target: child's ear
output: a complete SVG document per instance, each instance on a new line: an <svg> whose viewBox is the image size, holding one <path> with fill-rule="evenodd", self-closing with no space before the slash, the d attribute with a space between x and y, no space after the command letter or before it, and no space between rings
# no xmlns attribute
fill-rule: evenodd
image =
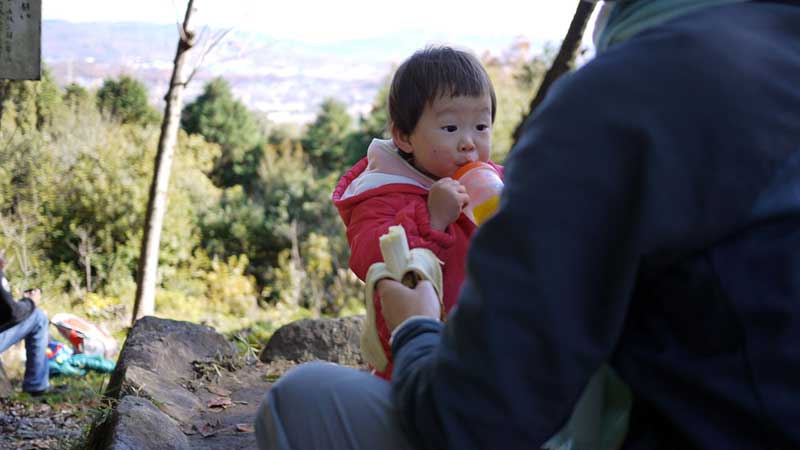
<svg viewBox="0 0 800 450"><path fill-rule="evenodd" d="M402 151L409 154L413 154L413 148L410 142L410 136L409 136L402 132L392 123L391 132L393 140L396 146Z"/></svg>

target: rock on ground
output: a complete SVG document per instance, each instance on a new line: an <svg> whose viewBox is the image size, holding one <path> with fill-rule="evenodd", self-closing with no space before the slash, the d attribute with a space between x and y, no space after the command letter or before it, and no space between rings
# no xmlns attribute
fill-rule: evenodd
<svg viewBox="0 0 800 450"><path fill-rule="evenodd" d="M283 360L299 363L315 360L323 360L350 366L363 366L364 362L360 353L359 339L365 316L352 316L340 318L305 319L293 322L278 329L264 348L258 358L263 362L269 363L274 361Z"/></svg>
<svg viewBox="0 0 800 450"><path fill-rule="evenodd" d="M106 392L107 397L115 400L114 406L101 423L93 424L86 450L148 450L219 449L234 450L255 448L255 438L252 425L259 402L270 387L273 379L298 362L314 359L321 359L359 367L358 338L363 318L303 320L279 329L262 354L268 354L267 363L239 354L234 346L212 328L191 323L147 317L138 321L129 334Z"/></svg>

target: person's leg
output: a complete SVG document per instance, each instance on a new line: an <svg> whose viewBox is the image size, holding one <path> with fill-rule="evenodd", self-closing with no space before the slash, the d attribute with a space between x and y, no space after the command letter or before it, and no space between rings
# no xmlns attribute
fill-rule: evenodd
<svg viewBox="0 0 800 450"><path fill-rule="evenodd" d="M22 323L20 323L0 332L0 353L2 353L13 345L20 341L24 339L26 334L26 329L22 325Z"/></svg>
<svg viewBox="0 0 800 450"><path fill-rule="evenodd" d="M27 392L36 392L46 390L49 386L49 370L46 358L46 350L49 338L48 329L49 322L45 313L37 308L24 320L10 328L0 333L0 354L4 351L21 340L25 339L26 353L26 369L23 384L23 390Z"/></svg>
<svg viewBox="0 0 800 450"><path fill-rule="evenodd" d="M370 450L374 449L393 450L409 450L413 448L400 428L398 415L391 400L391 388L389 383L366 372L327 363L316 362L302 365L290 371L274 384L261 403L255 421L256 439L260 450Z"/></svg>
<svg viewBox="0 0 800 450"><path fill-rule="evenodd" d="M49 388L49 369L46 354L49 338L49 321L47 316L42 310L37 308L31 314L23 323L29 322L29 333L25 336L26 358L26 368L22 388L26 392L40 392Z"/></svg>

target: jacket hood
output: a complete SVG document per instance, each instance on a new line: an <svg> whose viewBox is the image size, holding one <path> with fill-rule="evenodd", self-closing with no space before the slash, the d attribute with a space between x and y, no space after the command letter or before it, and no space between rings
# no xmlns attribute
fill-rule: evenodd
<svg viewBox="0 0 800 450"><path fill-rule="evenodd" d="M421 173L399 155L397 149L392 140L373 139L367 150L367 156L354 165L350 170L343 175L337 184L332 195L332 199L346 226L349 222L350 212L352 207L369 198L389 192L401 192L419 195L427 195L428 190L435 180Z"/></svg>

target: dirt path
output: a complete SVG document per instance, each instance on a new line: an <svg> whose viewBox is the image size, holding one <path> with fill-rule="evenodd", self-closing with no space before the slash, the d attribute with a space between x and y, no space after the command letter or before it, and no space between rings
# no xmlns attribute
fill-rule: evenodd
<svg viewBox="0 0 800 450"><path fill-rule="evenodd" d="M253 423L260 400L272 384L265 380L268 370L264 364L258 363L232 372L224 372L217 382L203 383L195 389L195 393L206 407L189 421L180 424L180 428L188 437L191 448L202 450L222 449L237 450L252 449L256 448Z"/></svg>
<svg viewBox="0 0 800 450"><path fill-rule="evenodd" d="M68 448L69 443L79 438L84 428L89 423L89 405L76 405L68 403L58 403L51 405L44 400L26 400L0 399L0 450L23 450Z"/></svg>
<svg viewBox="0 0 800 450"><path fill-rule="evenodd" d="M181 431L187 438L192 449L206 450L219 449L242 450L255 448L255 438L252 425L260 400L272 384L266 380L275 369L258 362L231 371L227 370L185 382L185 386L204 405L197 414L178 424ZM0 450L73 449L80 442L96 411L103 408L100 397L81 397L74 391L69 395L46 395L40 398L17 395L9 399L0 399ZM287 368L280 367L281 372Z"/></svg>

